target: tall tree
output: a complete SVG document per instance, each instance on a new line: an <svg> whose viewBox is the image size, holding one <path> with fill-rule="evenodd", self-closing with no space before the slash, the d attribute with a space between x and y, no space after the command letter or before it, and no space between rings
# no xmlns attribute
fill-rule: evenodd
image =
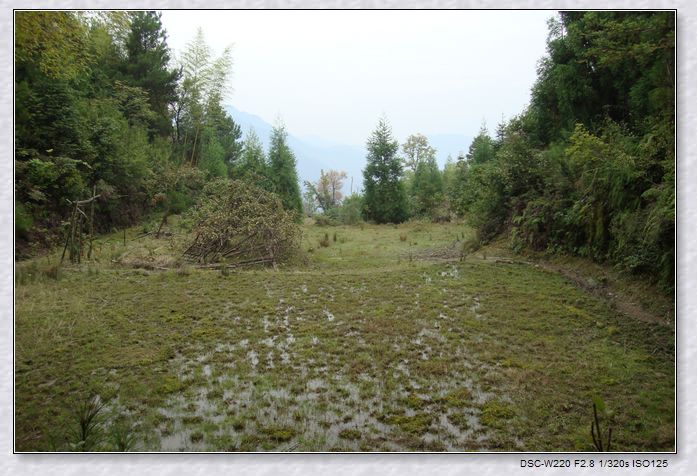
<svg viewBox="0 0 697 476"><path fill-rule="evenodd" d="M421 216L434 216L438 207L443 204L443 180L435 158L431 156L419 161L417 165L413 180L411 193L413 198L414 214Z"/></svg>
<svg viewBox="0 0 697 476"><path fill-rule="evenodd" d="M287 143L287 133L282 122L278 121L272 130L268 155L271 180L274 192L280 197L285 209L293 213L299 218L302 216L302 201L296 168L296 160L294 155Z"/></svg>
<svg viewBox="0 0 697 476"><path fill-rule="evenodd" d="M483 123L478 134L473 140L470 146L466 157L470 164L482 164L491 161L494 157L495 151L494 142L491 138L486 127ZM497 132L497 135L503 136L503 132ZM499 130L502 129L500 125Z"/></svg>
<svg viewBox="0 0 697 476"><path fill-rule="evenodd" d="M415 172L420 162L427 160L431 158L435 158L436 150L430 146L427 137L418 133L409 136L402 146L403 158L403 163L405 168L414 172Z"/></svg>
<svg viewBox="0 0 697 476"><path fill-rule="evenodd" d="M407 209L406 196L403 184L400 179L402 172L402 166L397 156L398 142L393 138L391 128L386 119L381 117L375 130L367 142L367 165L363 172L364 178L364 198L363 213L365 218L380 223L398 223L404 221L407 217Z"/></svg>
<svg viewBox="0 0 697 476"><path fill-rule="evenodd" d="M202 29L199 28L195 37L187 46L182 55L181 62L182 79L179 89L179 104L175 106L175 114L174 118L177 135L178 146L183 159L194 165L200 163L202 150L206 147L203 131L205 127L214 128L217 142L224 147L224 159L229 167L238 158L241 151L241 130L227 114L222 107L222 101L227 91L232 62L229 47L225 48L219 58L213 59L210 48L205 41Z"/></svg>
<svg viewBox="0 0 697 476"><path fill-rule="evenodd" d="M233 165L232 177L254 182L258 186L267 190L271 190L269 165L265 155L262 143L254 129L250 129L247 133L243 142L240 159Z"/></svg>
<svg viewBox="0 0 697 476"><path fill-rule="evenodd" d="M161 14L153 11L139 11L132 14L130 30L125 44L126 56L122 69L127 81L132 85L140 87L147 92L150 107L155 114L150 125L153 131L158 135L165 136L169 135L172 127L172 123L168 108L170 103L176 101L176 85L179 78L179 71L169 69L170 53L166 41L166 33L161 24Z"/></svg>

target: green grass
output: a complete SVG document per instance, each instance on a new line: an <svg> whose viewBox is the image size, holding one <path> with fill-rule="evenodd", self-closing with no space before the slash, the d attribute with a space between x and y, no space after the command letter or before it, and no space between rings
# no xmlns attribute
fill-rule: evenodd
<svg viewBox="0 0 697 476"><path fill-rule="evenodd" d="M620 451L665 451L674 449L673 330L659 323L627 318L606 301L553 272L532 266L477 259L459 261L456 247L472 232L465 225L413 223L397 226L305 227L302 260L276 269L233 270L228 274L180 265L175 252L187 238L181 233L159 240L149 237L134 240L139 230L130 230L126 247L118 233L98 240L94 263L61 267L58 280L39 272L56 264L56 254L19 265L28 272L16 288L16 449L22 451L69 449L76 426L75 410L92 394L105 401L103 434L127 417L131 450L284 451L368 451L593 450L590 429L593 397L601 397L607 405L602 424L613 428L613 449ZM116 444L106 437L93 449L114 450ZM327 248L317 245L327 232L331 238Z"/></svg>

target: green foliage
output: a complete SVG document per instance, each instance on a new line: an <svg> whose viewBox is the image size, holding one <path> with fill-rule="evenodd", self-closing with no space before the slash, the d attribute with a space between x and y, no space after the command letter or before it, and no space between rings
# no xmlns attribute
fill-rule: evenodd
<svg viewBox="0 0 697 476"><path fill-rule="evenodd" d="M614 121L629 124L632 129L645 131L647 116L659 117L672 122L675 73L674 57L675 37L675 15L671 12L561 12L561 23L552 24L548 44L548 57L544 59L539 69L539 78L533 90L531 110L536 138L545 144L572 131L578 122L592 129L599 125L607 116Z"/></svg>
<svg viewBox="0 0 697 476"><path fill-rule="evenodd" d="M305 181L304 184L305 188L302 196L303 204L303 210L306 216L310 217L314 216L317 212L319 208L319 204L316 197L317 194L316 189L312 183Z"/></svg>
<svg viewBox="0 0 697 476"><path fill-rule="evenodd" d="M68 80L76 77L83 73L88 66L91 59L87 51L87 27L80 20L75 12L41 11L17 11L15 15L15 58L18 64L34 64L45 76L59 80Z"/></svg>
<svg viewBox="0 0 697 476"><path fill-rule="evenodd" d="M206 174L209 179L227 177L227 167L224 160L224 156L225 152L222 146L218 140L213 129L207 127L203 129L202 138L200 167Z"/></svg>
<svg viewBox="0 0 697 476"><path fill-rule="evenodd" d="M403 157L402 159L404 168L415 172L421 162L432 160L435 160L436 150L429 145L428 140L423 134L413 134L408 137L402 146Z"/></svg>
<svg viewBox="0 0 697 476"><path fill-rule="evenodd" d="M448 155L442 174L444 204L450 211L456 211L458 169L456 163L453 161L452 156Z"/></svg>
<svg viewBox="0 0 697 476"><path fill-rule="evenodd" d="M95 395L79 403L76 408L74 414L76 422L75 427L71 433L69 443L71 451L93 451L97 449L102 440L105 420L104 412L105 402Z"/></svg>
<svg viewBox="0 0 697 476"><path fill-rule="evenodd" d="M483 164L491 161L494 157L495 150L494 147L494 142L489 135L485 125L482 125L478 135L473 140L470 146L466 157L470 164Z"/></svg>
<svg viewBox="0 0 697 476"><path fill-rule="evenodd" d="M291 213L299 220L302 215L302 200L297 176L295 156L287 143L287 133L284 125L279 123L272 130L268 155L270 174L273 192L277 194L281 200L284 208Z"/></svg>
<svg viewBox="0 0 697 476"><path fill-rule="evenodd" d="M263 149L262 143L255 131L251 128L247 134L242 145L241 155L238 161L234 165L232 175L234 179L248 180L265 189L271 192L272 188L269 165Z"/></svg>
<svg viewBox="0 0 697 476"><path fill-rule="evenodd" d="M26 236L28 232L31 228L33 224L33 219L30 213L26 209L24 205L20 202L15 201L15 233L18 235Z"/></svg>
<svg viewBox="0 0 697 476"><path fill-rule="evenodd" d="M380 119L377 127L368 140L367 144L368 154L366 167L363 172L364 178L364 192L363 215L365 219L374 221L378 223L399 223L407 219L407 207L406 196L403 183L400 179L402 168L400 161L396 154L398 147L398 142L393 139L391 129L386 119Z"/></svg>
<svg viewBox="0 0 697 476"><path fill-rule="evenodd" d="M338 211L339 219L343 225L353 225L358 224L361 220L361 211L363 207L363 196L354 193L346 197L345 197Z"/></svg>
<svg viewBox="0 0 697 476"><path fill-rule="evenodd" d="M225 49L218 58L212 58L210 48L205 41L202 29L199 28L195 37L187 46L182 54L180 67L182 72L182 78L179 85L178 100L174 109L174 136L177 152L183 162L202 167L209 172L213 171L216 176L221 170L218 158L213 161L215 165L212 166L210 156L205 155L210 152L205 150L211 139L210 132L204 132L207 128L213 131L217 142L222 149L222 159L226 167L234 170L234 163L238 160L242 150L240 127L229 117L222 107L222 99L229 87L228 82L231 72L232 61L229 47ZM215 154L220 156L220 148L217 145Z"/></svg>
<svg viewBox="0 0 697 476"><path fill-rule="evenodd" d="M675 209L674 110L674 14L666 12L562 12L560 22L551 22L547 57L542 61L530 108L500 128L495 142L480 133L471 146L467 161L459 161L454 187L450 188L457 211L467 214L478 229L478 237L484 242L511 225L514 247L566 252L616 264L621 269L647 275L661 282L666 289L673 288Z"/></svg>
<svg viewBox="0 0 697 476"><path fill-rule="evenodd" d="M96 231L134 222L147 209L148 197L144 186L152 172L151 157L161 157L161 144L149 137L148 124L158 116L148 102L148 91L135 84L135 79L124 74L119 68L123 61L123 31L130 28L128 17L122 17L120 24L115 16L92 16L62 12L18 12L17 35L18 49L16 82L17 126L16 145L16 187L19 201L29 206L36 229L47 235L36 237L47 243L62 233L60 222L67 217L69 206L67 200L85 199L96 185L103 197L95 211L95 227Z"/></svg>
<svg viewBox="0 0 697 476"><path fill-rule="evenodd" d="M417 216L428 217L435 217L438 208L441 204L443 200L443 184L442 177L434 157L430 156L418 162L411 186L410 192L413 202L412 214Z"/></svg>
<svg viewBox="0 0 697 476"><path fill-rule="evenodd" d="M100 197L95 206L95 232L131 225L155 208L166 214L181 212L192 203L203 183L181 164L196 165L207 177L225 177L240 152L240 128L223 112L220 102L230 68L229 50L216 60L204 56L190 58L185 77L169 68L170 55L159 14L152 12L18 12L16 27L16 117L15 185L20 206L17 237L21 248L28 236L25 229L33 222L35 241L49 245L64 236L62 224L71 210L67 201L87 198L95 187Z"/></svg>
<svg viewBox="0 0 697 476"><path fill-rule="evenodd" d="M149 11L132 12L130 29L125 45L126 57L122 64L121 69L127 81L132 85L140 88L147 93L147 99L149 106L153 113L148 122L150 129L160 135L167 136L171 133L172 126L168 110L169 104L176 101L176 84L179 77L178 71L168 69L170 58L169 48L166 43L166 34L162 27L160 13Z"/></svg>

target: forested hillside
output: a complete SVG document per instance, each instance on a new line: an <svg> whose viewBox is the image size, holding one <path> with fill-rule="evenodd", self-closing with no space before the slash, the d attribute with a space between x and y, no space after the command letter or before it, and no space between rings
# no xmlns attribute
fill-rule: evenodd
<svg viewBox="0 0 697 476"><path fill-rule="evenodd" d="M16 12L16 117L15 192L17 253L20 257L51 246L63 239L72 202L98 195L94 217L96 233L135 224L154 211L165 216L182 211L191 205L206 181L215 177L243 176L234 168L244 168L254 146L253 137L243 144L240 129L221 107L231 71L230 49L225 49L220 57L213 57L200 29L176 63L172 60L159 14L152 12ZM271 191L278 193L288 205L299 209L300 199L293 155L285 143L286 136L282 123L273 132L274 149L270 157L261 156L269 180L265 182Z"/></svg>
<svg viewBox="0 0 697 476"><path fill-rule="evenodd" d="M370 140L363 196L354 196L350 205L361 209L364 218L379 222L401 222L411 217L441 220L463 215L478 229L477 242L485 243L503 232L510 234L514 248L580 255L655 279L667 290L673 289L675 209L675 167L674 144L675 22L672 12L562 12L549 23L548 54L540 62L529 106L517 116L498 125L493 137L484 125L467 152L438 170L434 150L423 135L414 133L399 147L384 117ZM268 154L252 130L246 138L221 105L232 66L229 48L215 59L200 30L176 63L172 59L159 17L155 12L103 12L96 14L61 12L18 12L16 46L16 224L18 257L61 241L73 201L98 195L94 226L99 233L130 225L153 213L166 216L189 208L207 180L217 177L246 178L279 195L285 208L298 214L321 209L328 221L341 221L341 202L321 208L309 182L303 208L294 157L282 123L271 132Z"/></svg>
<svg viewBox="0 0 697 476"><path fill-rule="evenodd" d="M458 211L469 214L481 240L486 241L509 228L516 247L565 252L615 264L622 269L654 277L668 289L672 289L675 246L675 164L674 145L675 25L673 12L562 12L560 21L549 22L548 54L539 64L537 82L533 88L530 106L517 117L498 128L493 139L485 129L475 138L466 157L458 162L458 176L454 199Z"/></svg>

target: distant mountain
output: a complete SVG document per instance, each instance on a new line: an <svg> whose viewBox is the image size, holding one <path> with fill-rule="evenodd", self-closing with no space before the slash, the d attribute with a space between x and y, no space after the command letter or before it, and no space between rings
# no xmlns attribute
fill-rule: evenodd
<svg viewBox="0 0 697 476"><path fill-rule="evenodd" d="M365 151L363 147L333 143L315 135L301 139L288 131L288 145L294 152L297 162L297 171L301 182L306 180L314 182L319 178L321 170L333 169L346 171L348 176L343 191L345 195L351 192L351 177L353 177L353 192L362 188L362 169L365 164ZM272 125L258 116L239 110L232 106L226 106L226 110L230 115L241 127L244 134L252 127L268 152Z"/></svg>
<svg viewBox="0 0 697 476"><path fill-rule="evenodd" d="M272 129L272 125L268 123L263 119L258 116L239 110L232 106L228 105L225 109L235 122L240 125L244 134L246 134L249 129L253 128L261 140L265 147L268 147L269 139Z"/></svg>
<svg viewBox="0 0 697 476"><path fill-rule="evenodd" d="M321 170L333 169L346 171L348 176L343 191L345 195L351 192L351 178L353 178L353 191L361 191L363 181L362 170L365 166L366 158L366 151L364 146L349 145L337 143L316 135L302 136L295 136L288 130L288 143L295 155L297 162L297 170L301 183L306 180L314 182L319 178ZM446 158L450 154L455 161L460 151L467 153L472 138L464 135L454 134L432 134L427 136L432 147L437 150L437 161L441 167L445 164ZM259 137L267 151L273 126L258 116L239 110L233 106L228 105L225 109L230 115L241 127L244 134L252 127Z"/></svg>

